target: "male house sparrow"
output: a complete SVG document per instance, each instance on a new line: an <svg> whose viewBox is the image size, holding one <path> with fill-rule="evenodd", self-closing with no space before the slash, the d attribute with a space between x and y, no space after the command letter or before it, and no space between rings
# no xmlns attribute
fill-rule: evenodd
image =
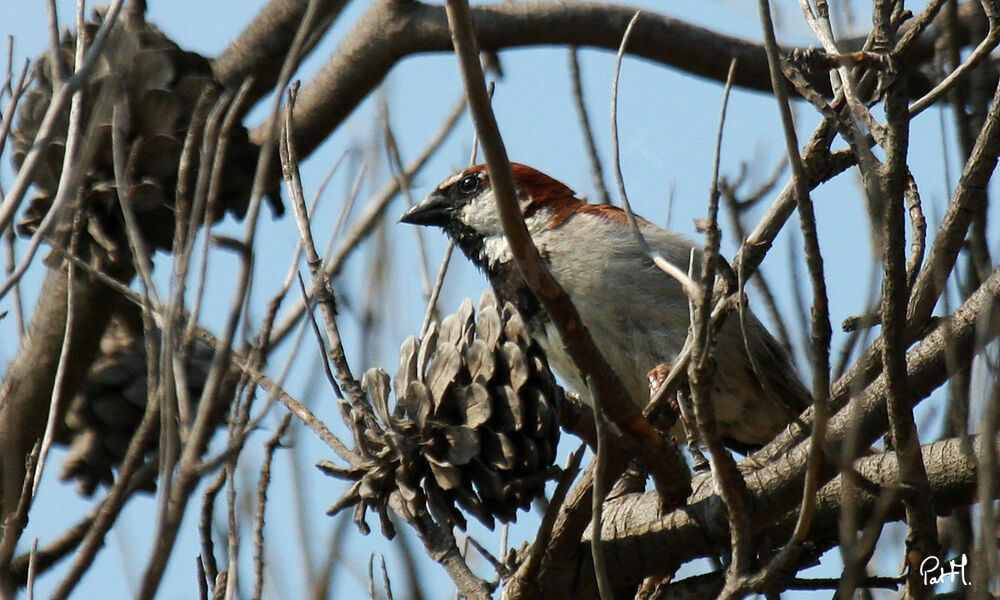
<svg viewBox="0 0 1000 600"><path fill-rule="evenodd" d="M688 300L679 282L658 269L639 246L620 208L584 203L567 186L530 167L511 164L519 202L527 228L545 264L573 302L602 355L619 375L634 401L645 404L649 396L647 373L658 365L672 363L684 344L689 324ZM564 350L557 331L517 269L497 214L494 197L486 166L480 164L448 177L437 189L401 217L401 222L442 227L472 262L485 272L499 299L513 303L544 350L551 366L572 389L586 398L588 391L569 355ZM752 314L746 312L746 344L737 317L728 318L716 336L715 357L718 367L711 396L721 438L731 446L742 451L767 444L811 402L810 395L798 378L787 353ZM640 219L640 228L649 246L685 272L694 251L694 265L701 265L701 251L690 240Z"/></svg>

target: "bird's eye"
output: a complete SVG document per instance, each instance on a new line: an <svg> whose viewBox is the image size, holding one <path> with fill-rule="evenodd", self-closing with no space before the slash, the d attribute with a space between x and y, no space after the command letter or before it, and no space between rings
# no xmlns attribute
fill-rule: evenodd
<svg viewBox="0 0 1000 600"><path fill-rule="evenodd" d="M469 175L460 180L458 187L459 191L464 194L471 194L478 190L480 183L479 175L472 174L474 175Z"/></svg>

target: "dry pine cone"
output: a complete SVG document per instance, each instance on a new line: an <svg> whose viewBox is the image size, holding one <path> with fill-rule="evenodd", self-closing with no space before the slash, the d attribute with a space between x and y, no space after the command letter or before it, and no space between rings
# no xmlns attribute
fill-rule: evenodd
<svg viewBox="0 0 1000 600"><path fill-rule="evenodd" d="M559 471L553 466L559 435L557 417L564 393L554 380L541 349L528 335L522 318L509 303L499 310L495 297L488 291L482 298L476 323L472 302L466 299L457 313L432 326L422 340L411 337L402 345L399 371L394 382L396 405L389 411L389 376L378 368L366 372L362 384L370 406L349 408L348 422L355 434L357 450L367 461L358 469L339 469L326 460L318 466L329 474L356 481L351 488L330 510L330 515L355 505L355 521L366 534L365 513L374 507L381 517L383 533L392 538L394 530L385 510L391 494L398 492L406 511L415 516L425 513L428 504L434 516L465 529L466 523L459 506L492 529L495 518L507 523L515 519L517 508L528 508L532 499L544 492L544 484Z"/></svg>
<svg viewBox="0 0 1000 600"><path fill-rule="evenodd" d="M58 441L68 446L67 454L62 464L61 480L75 480L79 492L90 496L100 483L113 484L113 468L119 467L147 406L147 353L141 325L137 329L119 316L114 319L102 338L100 352L79 390L68 407ZM201 395L215 351L209 344L196 339L190 347L184 377L189 398L196 402ZM144 450L144 463L154 468L148 470L139 485L147 490L155 487L155 452L158 446L158 435L154 435ZM213 415L218 422L223 420L227 408L224 402ZM235 382L227 378L222 395L232 390Z"/></svg>
<svg viewBox="0 0 1000 600"><path fill-rule="evenodd" d="M156 28L123 13L112 30L101 56L84 87L84 171L78 188L82 190L87 251L106 261L123 261L129 256L114 167L112 137L113 110L121 113L119 122L124 129L125 180L131 184L127 196L147 246L170 250L176 218L189 218L188 214L175 214L179 209L175 200L180 156L200 99L205 95L199 126L222 90L214 80L208 59L181 49ZM248 140L246 129L237 123L227 134L228 151L212 218L218 221L227 210L242 218L246 210L259 149ZM55 65L51 51L36 60L34 85L21 100L17 126L13 133L13 160L18 170L33 145L52 98ZM55 197L63 165L69 110L58 117L55 136L35 174L35 194L18 225L22 235L32 234L46 214ZM76 38L67 34L60 45L61 63L71 72ZM64 246L68 245L72 219L60 218L50 239ZM95 21L86 24L87 39L92 39L104 16L95 12ZM192 173L197 173L199 151L194 152ZM200 138L194 140L196 151L201 144Z"/></svg>

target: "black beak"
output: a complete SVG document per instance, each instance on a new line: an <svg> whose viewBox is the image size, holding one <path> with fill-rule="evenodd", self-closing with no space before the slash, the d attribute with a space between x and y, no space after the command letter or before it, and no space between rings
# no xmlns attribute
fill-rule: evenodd
<svg viewBox="0 0 1000 600"><path fill-rule="evenodd" d="M434 192L419 202L400 217L399 222L427 226L445 226L450 220L454 206L452 201L443 194Z"/></svg>

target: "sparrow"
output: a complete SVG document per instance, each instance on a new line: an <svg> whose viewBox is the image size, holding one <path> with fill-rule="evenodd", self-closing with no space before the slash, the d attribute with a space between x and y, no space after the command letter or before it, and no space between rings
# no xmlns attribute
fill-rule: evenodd
<svg viewBox="0 0 1000 600"><path fill-rule="evenodd" d="M564 184L531 167L514 163L512 169L520 208L529 233L545 265L570 298L602 355L622 380L633 401L644 406L649 397L649 373L662 365L671 365L684 345L690 321L689 301L679 282L656 267L634 236L622 208L588 204ZM469 259L484 272L500 301L513 303L559 377L585 400L588 389L564 347L553 323L517 268L496 210L490 179L484 164L453 174L399 219L402 223L441 227ZM718 365L711 394L719 435L728 446L744 453L768 443L811 403L811 395L798 378L790 356L750 311L745 311L746 340L737 317L727 318L715 337L714 357ZM700 266L702 249L685 237L639 218L639 228L650 248L687 273L689 263Z"/></svg>

